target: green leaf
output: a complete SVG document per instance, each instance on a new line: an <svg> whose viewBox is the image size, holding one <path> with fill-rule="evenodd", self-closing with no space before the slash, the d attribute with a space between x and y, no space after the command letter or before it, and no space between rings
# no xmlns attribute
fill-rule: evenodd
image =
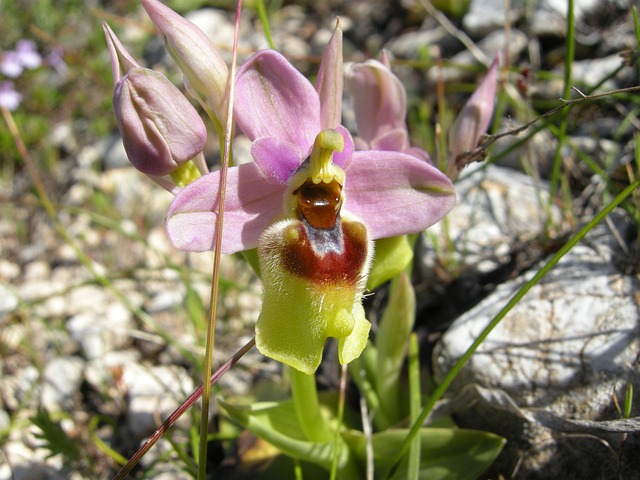
<svg viewBox="0 0 640 480"><path fill-rule="evenodd" d="M297 459L315 464L327 470L331 469L334 456L333 450L335 442L311 442L303 439L302 427L299 422L292 401L256 403L245 407L234 406L227 402L220 400L221 406L230 417L257 436L268 442L286 454ZM356 480L361 477L357 465L346 444L340 439L338 458L338 478L347 478Z"/></svg>
<svg viewBox="0 0 640 480"><path fill-rule="evenodd" d="M477 478L496 459L504 444L504 439L491 433L462 429L424 428L420 430L421 455L419 479L440 480L454 479L460 480ZM408 429L395 429L374 434L372 438L376 478L387 478L382 474L391 468L407 434ZM365 456L365 438L361 432L351 431L343 435L350 446L353 453L364 462ZM407 464L401 464L392 478L397 480L407 478Z"/></svg>
<svg viewBox="0 0 640 480"><path fill-rule="evenodd" d="M368 290L372 291L385 282L399 275L409 265L413 258L413 250L410 244L407 236L400 236L375 240L374 257L368 277L367 286Z"/></svg>
<svg viewBox="0 0 640 480"><path fill-rule="evenodd" d="M420 413L421 407L421 399L419 349L417 335L413 332L410 337L408 356L409 397L410 414L409 417L412 423L416 421ZM421 450L421 439L420 435L416 435L412 441L407 458L407 480L415 480L419 479Z"/></svg>
<svg viewBox="0 0 640 480"><path fill-rule="evenodd" d="M81 446L78 440L69 438L61 426L61 422L53 419L45 409L39 409L36 413L30 420L34 426L38 427L41 430L33 435L42 441L44 446L49 452L46 458L50 458L56 455L61 455L65 461L77 461L80 457Z"/></svg>
<svg viewBox="0 0 640 480"><path fill-rule="evenodd" d="M391 424L381 426L380 429L386 429L406 416L408 412L408 404L401 402L402 393L399 380L406 355L410 333L413 328L415 317L415 294L408 274L404 271L392 281L388 303L381 318L375 341L378 352L375 384L382 410Z"/></svg>

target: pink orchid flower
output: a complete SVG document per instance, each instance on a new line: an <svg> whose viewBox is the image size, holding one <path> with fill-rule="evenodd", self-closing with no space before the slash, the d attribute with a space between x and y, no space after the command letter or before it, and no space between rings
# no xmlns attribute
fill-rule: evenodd
<svg viewBox="0 0 640 480"><path fill-rule="evenodd" d="M236 80L235 116L238 126L252 142L253 162L229 168L228 174L221 253L232 253L257 247L263 286L263 308L256 324L256 346L263 354L308 374L314 373L321 361L325 341L330 337L338 339L338 358L344 365L359 356L366 345L370 327L361 304L373 251L373 240L423 231L444 216L456 202L451 180L429 163L402 152L377 150L355 151L351 134L341 125L342 59L341 31L338 27L324 53L315 87L278 52L269 50L257 53L239 70ZM178 249L197 251L213 249L217 216L220 172L212 172L194 181L178 193L168 212L167 229L170 240Z"/></svg>

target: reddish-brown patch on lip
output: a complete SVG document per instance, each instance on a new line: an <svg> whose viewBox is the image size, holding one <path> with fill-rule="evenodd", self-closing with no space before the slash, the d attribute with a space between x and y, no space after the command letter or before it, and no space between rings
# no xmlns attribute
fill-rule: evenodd
<svg viewBox="0 0 640 480"><path fill-rule="evenodd" d="M360 279L364 265L366 261L368 248L366 227L360 222L342 222L338 216L333 229L317 229L304 220L288 227L284 232L285 246L282 250L281 259L284 268L296 276L304 278L313 283L325 286L336 285L355 287Z"/></svg>

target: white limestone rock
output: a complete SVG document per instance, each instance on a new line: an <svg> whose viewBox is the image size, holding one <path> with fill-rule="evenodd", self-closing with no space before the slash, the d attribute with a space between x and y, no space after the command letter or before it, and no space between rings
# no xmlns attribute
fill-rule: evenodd
<svg viewBox="0 0 640 480"><path fill-rule="evenodd" d="M561 415L576 415L582 419L597 419L603 412L612 410L612 395L617 391L622 391L629 382L640 388L638 361L640 354L640 325L638 311L640 296L640 282L636 277L622 275L616 267L617 253L616 242L607 225L599 225L586 239L572 250L508 313L471 358L454 383L454 390L472 382L490 388L499 388L510 394L522 407L547 407ZM544 264L546 259L522 277L502 284L492 294L454 322L436 346L434 354L435 377L439 381L510 299Z"/></svg>

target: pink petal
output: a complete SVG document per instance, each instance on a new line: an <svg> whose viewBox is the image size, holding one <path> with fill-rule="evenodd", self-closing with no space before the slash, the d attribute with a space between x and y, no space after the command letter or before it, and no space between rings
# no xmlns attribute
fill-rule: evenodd
<svg viewBox="0 0 640 480"><path fill-rule="evenodd" d="M429 164L433 164L433 161L430 156L429 153L422 149L418 147L411 147L406 150L402 153L406 153L424 161L428 162Z"/></svg>
<svg viewBox="0 0 640 480"><path fill-rule="evenodd" d="M376 138L384 135L387 131L402 128L406 129L406 92L400 80L383 64L373 59L366 62L353 65L347 76L347 87L353 103L356 119L358 135L370 143Z"/></svg>
<svg viewBox="0 0 640 480"><path fill-rule="evenodd" d="M421 232L438 221L454 206L456 199L453 185L447 176L431 165L410 155L385 151L356 151L353 156L351 165L346 173L344 209L361 217L368 226L372 238L376 239Z"/></svg>
<svg viewBox="0 0 640 480"><path fill-rule="evenodd" d="M298 168L304 159L308 156L308 152L301 152L296 145L286 143L276 138L270 137L262 137L254 141L251 146L251 153L256 163L266 178L276 183L284 184L289 178Z"/></svg>
<svg viewBox="0 0 640 480"><path fill-rule="evenodd" d="M316 89L320 98L321 118L321 129L335 128L341 124L343 81L342 30L338 19L336 24L336 28L323 54L316 82Z"/></svg>
<svg viewBox="0 0 640 480"><path fill-rule="evenodd" d="M401 128L390 129L373 139L371 143L371 149L380 150L387 150L391 151L404 152L410 148L410 142L408 132L406 126L399 127Z"/></svg>
<svg viewBox="0 0 640 480"><path fill-rule="evenodd" d="M256 247L260 234L282 213L283 203L284 185L267 182L257 166L253 162L228 169L223 233L221 253L229 254ZM218 170L200 178L181 190L172 203L168 212L166 224L167 232L170 240L176 248L189 251L204 251L213 249L217 217L219 182L220 178Z"/></svg>
<svg viewBox="0 0 640 480"><path fill-rule="evenodd" d="M262 137L274 137L290 144L297 145L301 151L308 151L320 130L320 107L318 95L311 83L299 72L278 52L271 50L266 50L257 53L246 62L238 73L236 84L235 114L237 122L242 131L253 141Z"/></svg>

